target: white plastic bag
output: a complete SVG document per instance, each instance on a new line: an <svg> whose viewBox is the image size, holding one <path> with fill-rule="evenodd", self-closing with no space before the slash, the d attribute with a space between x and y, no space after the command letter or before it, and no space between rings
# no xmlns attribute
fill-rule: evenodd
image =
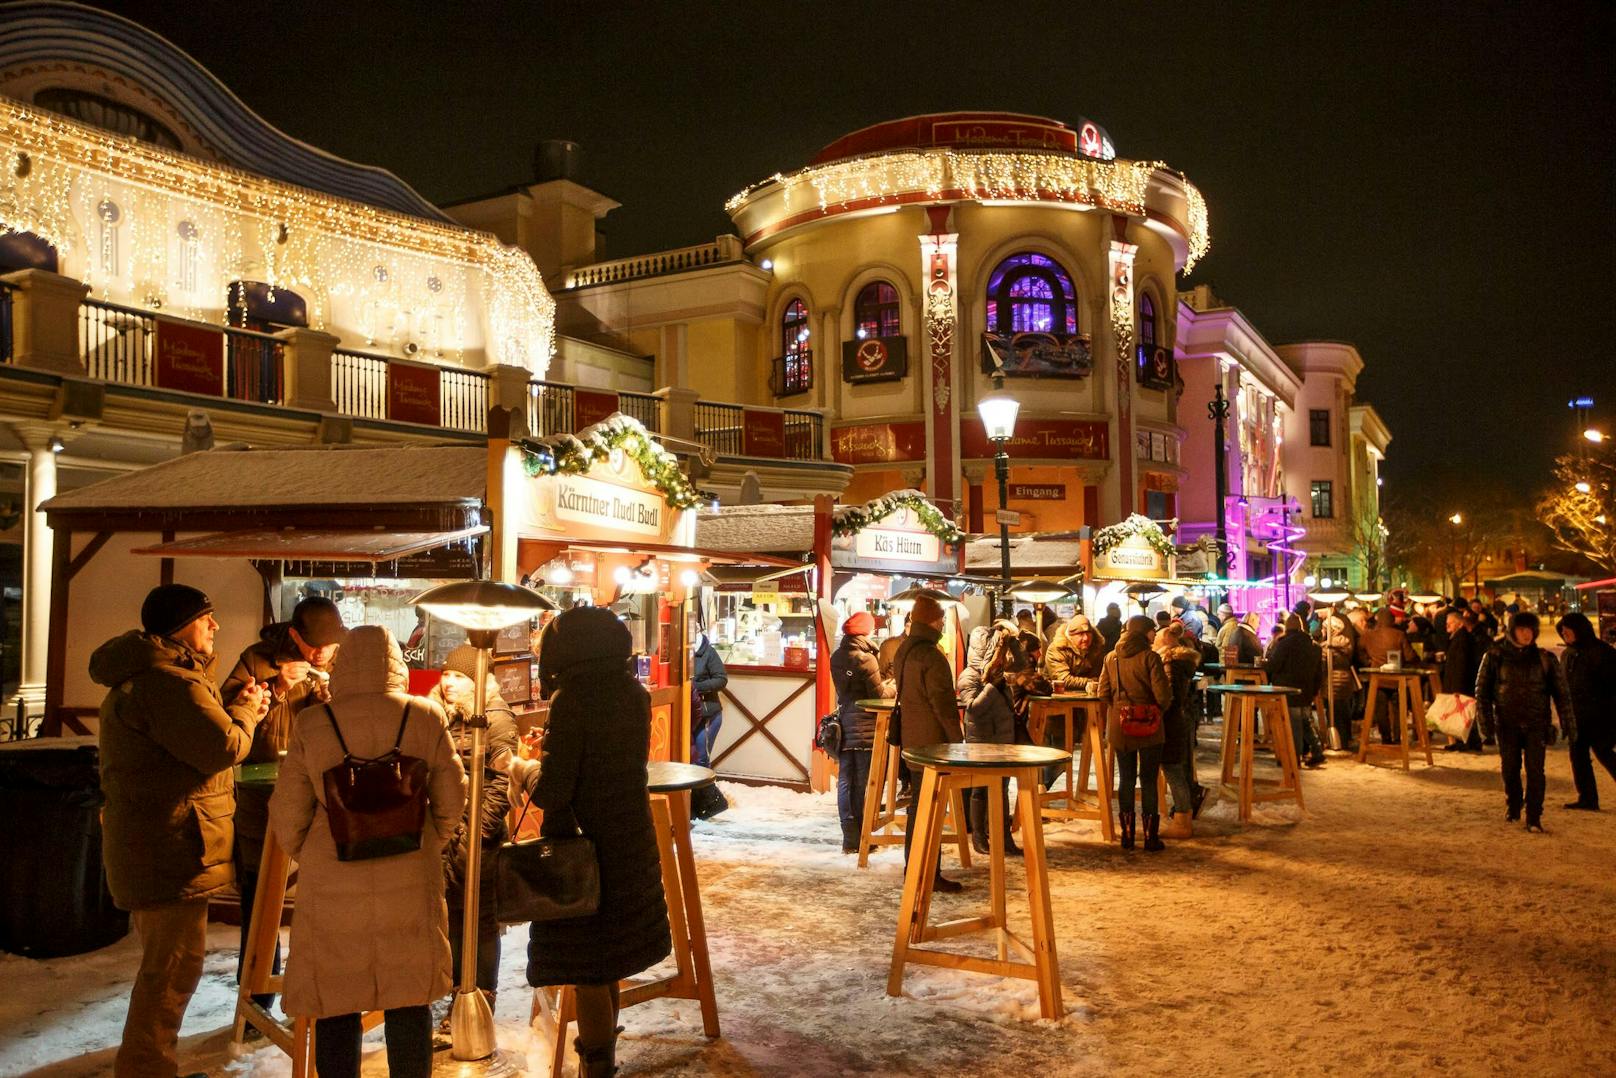
<svg viewBox="0 0 1616 1078"><path fill-rule="evenodd" d="M1459 741L1466 740L1477 717L1477 700L1473 697L1461 694L1440 693L1435 696L1426 713L1427 727Z"/></svg>

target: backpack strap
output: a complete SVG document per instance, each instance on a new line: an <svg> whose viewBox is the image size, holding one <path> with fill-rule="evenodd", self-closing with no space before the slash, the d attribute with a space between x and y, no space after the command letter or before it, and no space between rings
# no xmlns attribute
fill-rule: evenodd
<svg viewBox="0 0 1616 1078"><path fill-rule="evenodd" d="M333 730L336 735L345 758L352 756L351 752L344 739L332 707L327 703L319 705L326 712Z"/></svg>
<svg viewBox="0 0 1616 1078"><path fill-rule="evenodd" d="M405 731L412 701L407 701L404 706L393 749L396 753L401 747L402 741Z"/></svg>

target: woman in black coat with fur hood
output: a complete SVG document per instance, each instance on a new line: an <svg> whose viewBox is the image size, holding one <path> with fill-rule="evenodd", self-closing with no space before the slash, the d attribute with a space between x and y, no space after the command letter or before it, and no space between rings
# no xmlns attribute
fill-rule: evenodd
<svg viewBox="0 0 1616 1078"><path fill-rule="evenodd" d="M605 607L578 607L562 613L545 629L540 652L541 683L554 688L540 761L513 761L511 777L545 813L541 833L547 837L583 833L594 842L600 870L600 903L597 913L588 917L531 924L527 978L532 986L574 985L576 989L579 1037L575 1041L583 1077L614 1073L619 981L653 966L671 952L671 936L647 791L647 769L650 729L649 694L628 671L632 647L629 630Z"/></svg>

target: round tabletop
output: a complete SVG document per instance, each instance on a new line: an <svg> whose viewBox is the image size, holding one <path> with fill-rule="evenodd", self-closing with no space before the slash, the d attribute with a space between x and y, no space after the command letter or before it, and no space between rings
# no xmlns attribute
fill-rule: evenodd
<svg viewBox="0 0 1616 1078"><path fill-rule="evenodd" d="M1074 701L1095 702L1100 702L1103 698L1095 694L1064 692L1038 695L1031 695L1026 698L1035 702L1070 702Z"/></svg>
<svg viewBox="0 0 1616 1078"><path fill-rule="evenodd" d="M1022 768L1043 767L1068 761L1071 755L1065 751L1041 746L995 744L989 743L944 743L903 750L902 757L912 765L941 767L947 769L988 768Z"/></svg>
<svg viewBox="0 0 1616 1078"><path fill-rule="evenodd" d="M1207 685L1205 691L1249 695L1300 695L1300 690L1284 686L1237 684L1220 684Z"/></svg>
<svg viewBox="0 0 1616 1078"><path fill-rule="evenodd" d="M873 711L886 710L891 710L895 704L895 700L891 699L867 699L856 701L856 705L861 709Z"/></svg>
<svg viewBox="0 0 1616 1078"><path fill-rule="evenodd" d="M647 790L652 793L667 793L692 790L713 784L717 778L713 769L685 763L660 761L652 761L647 766Z"/></svg>
<svg viewBox="0 0 1616 1078"><path fill-rule="evenodd" d="M1434 668L1419 668L1406 665L1399 669L1395 670L1376 667L1368 668L1359 668L1360 673L1372 676L1376 675L1390 677L1428 677L1431 673L1436 672Z"/></svg>
<svg viewBox="0 0 1616 1078"><path fill-rule="evenodd" d="M1266 666L1262 663L1235 663L1231 664L1217 663L1205 663L1202 668L1210 670L1265 670Z"/></svg>

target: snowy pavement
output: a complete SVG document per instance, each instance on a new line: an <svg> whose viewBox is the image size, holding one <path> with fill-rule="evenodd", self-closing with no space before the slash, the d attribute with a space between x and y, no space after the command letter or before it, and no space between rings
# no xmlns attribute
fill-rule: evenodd
<svg viewBox="0 0 1616 1078"><path fill-rule="evenodd" d="M695 1003L660 1001L627 1010L618 1053L623 1075L1251 1075L1411 1073L1581 1075L1616 1073L1612 996L1616 970L1616 790L1605 784L1606 813L1563 812L1571 791L1565 751L1551 750L1545 836L1505 823L1496 756L1438 755L1435 769L1355 765L1342 755L1303 777L1308 809L1260 807L1255 823L1241 828L1228 802L1208 806L1195 838L1153 855L1102 845L1092 822L1051 826L1048 843L1066 1017L1039 1021L1032 983L911 966L901 1000L883 994L896 923L900 852L888 847L862 872L840 852L833 797L725 785L734 808L695 830L723 1038L706 1042ZM0 955L0 1074L107 1075L136 958L130 939L89 956L41 962ZM289 1075L287 1059L269 1046L232 1059L228 1044L236 929L216 926L204 980L183 1027L182 1068L247 1078ZM501 1048L530 1075L546 1074L547 1044L526 1026L525 930L506 932L498 1010ZM968 885L962 895L937 897L934 916L962 915L984 899L986 867L961 872L947 853L944 870ZM1011 915L1027 925L1019 864L1011 871ZM386 1073L379 1042L367 1055L366 1075ZM1215 765L1203 739L1202 779Z"/></svg>

